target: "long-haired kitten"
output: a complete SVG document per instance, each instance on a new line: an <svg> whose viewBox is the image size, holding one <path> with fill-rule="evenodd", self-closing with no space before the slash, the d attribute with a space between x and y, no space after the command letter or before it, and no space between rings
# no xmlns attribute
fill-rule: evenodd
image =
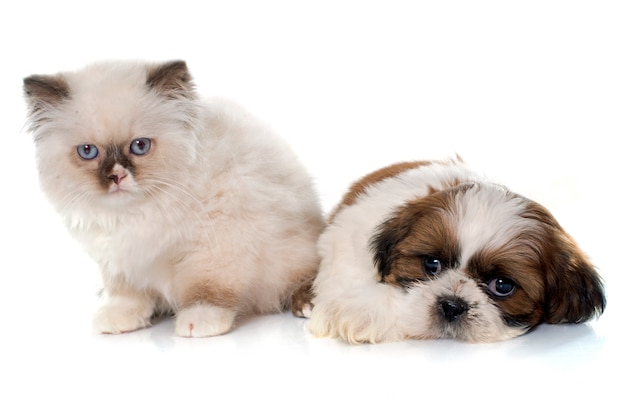
<svg viewBox="0 0 626 413"><path fill-rule="evenodd" d="M269 128L234 103L223 100L202 100L197 96L185 61L154 63L122 61L97 63L78 71L48 75L34 75L24 79L24 89L29 111L29 130L33 133L41 188L65 221L70 233L82 243L101 269L106 301L93 317L96 330L103 333L128 332L148 326L154 313L165 311L176 313L175 334L197 337L218 335L230 331L239 315L274 312L287 308L293 291L315 274L318 264L316 242L324 223L312 180L291 150Z"/></svg>

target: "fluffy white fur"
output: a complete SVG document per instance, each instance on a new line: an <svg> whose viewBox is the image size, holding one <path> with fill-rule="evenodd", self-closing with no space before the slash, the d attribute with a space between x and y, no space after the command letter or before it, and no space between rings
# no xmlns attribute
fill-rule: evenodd
<svg viewBox="0 0 626 413"><path fill-rule="evenodd" d="M159 65L140 62L104 62L77 71L51 76L35 76L25 79L25 89L30 111L31 129L35 137L38 168L42 189L64 219L71 234L81 241L101 268L106 300L93 321L98 332L119 333L148 326L155 311L175 311L177 336L210 336L228 332L240 314L274 312L285 308L294 289L314 275L318 262L315 244L324 223L310 177L289 147L271 129L233 102L220 99L202 100L196 97L184 62ZM112 147L122 148L134 167L115 164L110 173L126 178L103 189L98 169ZM136 156L126 150L134 138L151 138L152 146L148 155ZM99 159L87 161L76 155L78 145L96 145L100 151ZM151 76L158 79L151 85L145 80Z"/></svg>

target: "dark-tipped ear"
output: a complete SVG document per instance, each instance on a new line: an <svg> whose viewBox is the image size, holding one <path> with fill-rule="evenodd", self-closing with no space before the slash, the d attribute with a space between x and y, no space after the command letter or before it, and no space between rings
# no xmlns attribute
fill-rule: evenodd
<svg viewBox="0 0 626 413"><path fill-rule="evenodd" d="M193 98L193 91L194 87L191 75L187 67L186 62L180 60L178 61L173 61L158 65L149 71L146 83L148 87L155 90L162 95L172 98L181 98L179 97Z"/></svg>
<svg viewBox="0 0 626 413"><path fill-rule="evenodd" d="M606 306L606 302L603 284L601 278L587 258L567 234L562 231L557 237L556 246L551 262L547 271L545 306L545 312L546 322L554 324L563 323L579 323L587 321L602 314Z"/></svg>
<svg viewBox="0 0 626 413"><path fill-rule="evenodd" d="M373 254L374 263L377 268L382 280L390 274L393 262L397 257L397 250L396 246L410 234L412 227L411 221L405 219L401 219L397 214L394 215L379 225L375 233L370 242L370 247Z"/></svg>
<svg viewBox="0 0 626 413"><path fill-rule="evenodd" d="M43 109L57 105L70 97L70 89L68 84L64 77L60 75L51 76L45 75L33 75L23 79L23 85L25 96L30 108L32 114Z"/></svg>

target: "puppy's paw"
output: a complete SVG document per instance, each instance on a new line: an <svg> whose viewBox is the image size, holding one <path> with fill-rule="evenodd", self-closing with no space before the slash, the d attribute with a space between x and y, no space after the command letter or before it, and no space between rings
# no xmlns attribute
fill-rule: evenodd
<svg viewBox="0 0 626 413"><path fill-rule="evenodd" d="M97 310L94 316L93 323L95 330L100 333L117 334L129 332L150 326L150 320L154 310L154 305L153 301L141 298L121 297L111 297L108 302Z"/></svg>
<svg viewBox="0 0 626 413"><path fill-rule="evenodd" d="M208 304L198 304L191 307L185 308L179 311L176 316L175 335L182 337L206 337L220 335L229 332L234 324L237 315L237 311Z"/></svg>

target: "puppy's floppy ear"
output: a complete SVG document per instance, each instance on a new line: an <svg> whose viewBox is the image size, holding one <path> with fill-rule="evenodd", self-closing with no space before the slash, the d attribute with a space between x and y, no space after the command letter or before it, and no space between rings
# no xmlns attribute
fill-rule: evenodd
<svg viewBox="0 0 626 413"><path fill-rule="evenodd" d="M192 78L185 61L179 60L160 64L154 67L149 71L146 83L148 87L169 98L182 98L180 97L190 98L194 97Z"/></svg>
<svg viewBox="0 0 626 413"><path fill-rule="evenodd" d="M427 254L428 252L435 253L441 258L453 262L458 255L455 233L447 219L453 208L452 201L459 191L465 191L472 186L468 184L448 190L435 191L427 196L410 201L400 206L383 222L379 225L370 242L370 247L374 257L374 262L381 276L381 281L398 269L394 266L401 261L414 261L417 253ZM414 263L410 263L401 270L404 274L395 274L395 276L406 277L414 273ZM395 283L403 283L396 279Z"/></svg>
<svg viewBox="0 0 626 413"><path fill-rule="evenodd" d="M396 246L404 239L408 236L413 227L412 220L403 218L401 212L397 212L385 221L379 225L375 233L370 242L370 247L373 254L374 262L383 280L390 273L393 261L397 258L397 251Z"/></svg>
<svg viewBox="0 0 626 413"><path fill-rule="evenodd" d="M552 261L549 265L546 276L545 311L546 322L554 324L561 323L580 323L602 314L606 305L603 283L599 275L583 253L569 236L563 232L557 239Z"/></svg>
<svg viewBox="0 0 626 413"><path fill-rule="evenodd" d="M582 323L602 314L606 305L603 282L601 278L595 269L570 235L566 233L551 214L539 204L531 203L529 210L529 215L543 223L547 232L547 236L542 247L544 259L546 281L544 294L544 313L545 321L552 324L567 323Z"/></svg>

